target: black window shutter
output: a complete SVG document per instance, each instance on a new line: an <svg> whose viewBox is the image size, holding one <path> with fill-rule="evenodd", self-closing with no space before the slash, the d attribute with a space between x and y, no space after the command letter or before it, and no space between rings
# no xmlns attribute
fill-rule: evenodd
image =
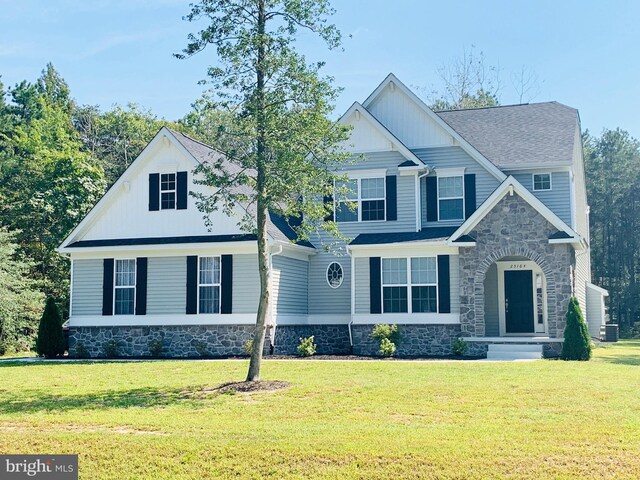
<svg viewBox="0 0 640 480"><path fill-rule="evenodd" d="M370 314L378 314L382 313L381 276L381 257L369 257L370 277Z"/></svg>
<svg viewBox="0 0 640 480"><path fill-rule="evenodd" d="M324 196L323 201L326 209L330 210L329 211L325 217L324 221L334 221L334 211L333 196L331 195L326 195L328 196Z"/></svg>
<svg viewBox="0 0 640 480"><path fill-rule="evenodd" d="M102 315L113 315L113 305L114 283L114 259L110 258L105 258L103 261L103 296Z"/></svg>
<svg viewBox="0 0 640 480"><path fill-rule="evenodd" d="M159 193L160 185L160 177L158 173L150 173L149 176L149 211L159 211L159 201L160 191Z"/></svg>
<svg viewBox="0 0 640 480"><path fill-rule="evenodd" d="M438 220L438 208L437 204L438 200L437 189L437 177L426 177L426 191L427 203L426 207L427 213L427 222L434 222Z"/></svg>
<svg viewBox="0 0 640 480"><path fill-rule="evenodd" d="M476 174L464 174L464 185L465 207L465 218L469 218L476 210Z"/></svg>
<svg viewBox="0 0 640 480"><path fill-rule="evenodd" d="M390 176L386 176L386 221L393 221L397 220L397 177L394 175Z"/></svg>
<svg viewBox="0 0 640 480"><path fill-rule="evenodd" d="M187 183L188 176L188 172L182 171L177 173L177 204L176 206L178 210L182 210L187 209L188 191L188 181Z"/></svg>
<svg viewBox="0 0 640 480"><path fill-rule="evenodd" d="M145 257L138 257L136 260L136 298L135 315L146 315L147 291L147 271L148 259Z"/></svg>
<svg viewBox="0 0 640 480"><path fill-rule="evenodd" d="M233 278L233 255L221 255L221 314L232 314L232 300Z"/></svg>
<svg viewBox="0 0 640 480"><path fill-rule="evenodd" d="M438 273L438 295L439 313L451 313L450 298L450 259L449 255L438 255L437 259Z"/></svg>
<svg viewBox="0 0 640 480"><path fill-rule="evenodd" d="M197 300L198 278L198 256L187 256L187 269L186 310L186 314L197 314Z"/></svg>

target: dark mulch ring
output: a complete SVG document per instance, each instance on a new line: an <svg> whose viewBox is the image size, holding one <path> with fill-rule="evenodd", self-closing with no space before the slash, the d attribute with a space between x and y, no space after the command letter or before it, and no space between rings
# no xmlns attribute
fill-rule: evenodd
<svg viewBox="0 0 640 480"><path fill-rule="evenodd" d="M252 382L246 381L240 382L227 382L214 387L193 391L186 391L182 392L183 396L194 398L200 398L217 394L232 394L239 393L248 394L262 392L266 392L271 393L288 388L292 385L285 381L256 381Z"/></svg>

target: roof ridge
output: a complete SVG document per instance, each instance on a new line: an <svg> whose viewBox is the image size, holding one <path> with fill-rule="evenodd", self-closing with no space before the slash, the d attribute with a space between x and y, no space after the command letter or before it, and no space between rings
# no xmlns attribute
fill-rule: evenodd
<svg viewBox="0 0 640 480"><path fill-rule="evenodd" d="M548 104L555 104L563 106L569 108L574 109L555 100L553 101L537 102L533 102L514 104L479 107L461 108L457 109L443 110L434 110L434 113L438 114L443 113L460 111L477 110L485 110L492 109L507 108L529 106L541 105Z"/></svg>
<svg viewBox="0 0 640 480"><path fill-rule="evenodd" d="M216 148L212 146L194 138L184 133L165 126L171 133L175 134L180 135L192 141L217 152L222 153L221 151Z"/></svg>

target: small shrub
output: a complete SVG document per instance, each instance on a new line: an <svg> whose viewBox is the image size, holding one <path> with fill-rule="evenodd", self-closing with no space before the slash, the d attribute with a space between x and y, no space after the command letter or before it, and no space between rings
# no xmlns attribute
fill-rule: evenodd
<svg viewBox="0 0 640 480"><path fill-rule="evenodd" d="M163 344L161 339L153 339L148 341L148 348L149 352L152 357L158 357L162 356Z"/></svg>
<svg viewBox="0 0 640 480"><path fill-rule="evenodd" d="M394 324L376 324L373 328L370 337L378 341L379 345L379 349L378 353L382 356L389 357L394 355L396 351L397 345L399 343L400 337L398 326Z"/></svg>
<svg viewBox="0 0 640 480"><path fill-rule="evenodd" d="M116 341L112 339L105 343L103 347L104 356L108 358L113 358L118 356L118 348L117 343Z"/></svg>
<svg viewBox="0 0 640 480"><path fill-rule="evenodd" d="M83 342L77 342L74 349L76 358L89 358L89 353Z"/></svg>
<svg viewBox="0 0 640 480"><path fill-rule="evenodd" d="M591 339L578 302L573 296L570 300L566 316L566 325L564 335L564 341L561 356L562 360L574 360L585 361L591 359L592 350Z"/></svg>
<svg viewBox="0 0 640 480"><path fill-rule="evenodd" d="M64 355L65 349L65 340L62 325L62 319L60 311L54 299L50 297L47 300L45 308L42 316L40 322L36 344L36 350L38 355L50 358Z"/></svg>
<svg viewBox="0 0 640 480"><path fill-rule="evenodd" d="M250 356L253 350L253 338L246 340L243 345L245 353Z"/></svg>
<svg viewBox="0 0 640 480"><path fill-rule="evenodd" d="M298 354L304 357L313 356L316 352L316 345L312 342L314 342L314 337L313 335L307 338L300 338L300 343L297 349Z"/></svg>
<svg viewBox="0 0 640 480"><path fill-rule="evenodd" d="M459 356L464 356L467 352L469 347L467 342L462 338L456 338L452 343L452 351L454 355Z"/></svg>
<svg viewBox="0 0 640 480"><path fill-rule="evenodd" d="M206 342L202 341L196 341L195 346L194 344L195 349L199 356L204 357L208 355Z"/></svg>
<svg viewBox="0 0 640 480"><path fill-rule="evenodd" d="M394 355L396 351L396 345L392 341L387 338L382 338L380 341L379 355L386 357L390 357Z"/></svg>

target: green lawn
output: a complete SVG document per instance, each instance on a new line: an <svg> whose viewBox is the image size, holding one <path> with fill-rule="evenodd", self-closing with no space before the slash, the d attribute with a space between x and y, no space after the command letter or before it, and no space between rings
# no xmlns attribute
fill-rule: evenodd
<svg viewBox="0 0 640 480"><path fill-rule="evenodd" d="M544 361L522 363L456 362L401 362L265 361L263 377L291 382L289 390L248 394L205 394L201 391L227 381L244 379L246 361L172 361L117 363L0 363L0 453L79 453L81 479L334 478L640 478L640 341L627 341L597 349L594 361L587 363Z"/></svg>

